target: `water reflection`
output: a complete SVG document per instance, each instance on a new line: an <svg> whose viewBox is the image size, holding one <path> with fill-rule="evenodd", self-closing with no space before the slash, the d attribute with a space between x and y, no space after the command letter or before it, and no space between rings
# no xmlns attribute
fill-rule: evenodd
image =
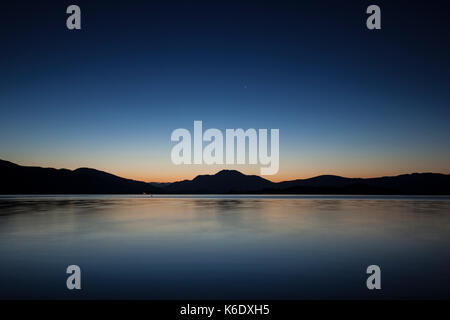
<svg viewBox="0 0 450 320"><path fill-rule="evenodd" d="M250 299L272 298L296 299L325 298L450 298L449 281L450 199L443 197L401 197L237 196L168 196L151 198L140 196L56 196L4 197L0 198L0 298L130 298L177 299L213 298ZM83 268L83 292L72 293L65 289L65 266L76 263ZM371 264L380 264L383 272L383 291L375 293L365 289L365 268Z"/></svg>

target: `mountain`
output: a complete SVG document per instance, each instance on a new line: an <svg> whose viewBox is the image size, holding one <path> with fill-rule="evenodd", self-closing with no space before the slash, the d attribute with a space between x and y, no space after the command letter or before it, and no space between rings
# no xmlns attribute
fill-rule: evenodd
<svg viewBox="0 0 450 320"><path fill-rule="evenodd" d="M275 183L257 176L251 175L246 175L234 170L223 170L214 175L201 175L191 180L178 181L168 185L163 189L169 193L190 194L248 193L251 194L379 194L392 194L403 195L407 194L416 195L450 195L450 175L431 173L417 173L400 175L391 177L369 178L365 179L361 178L348 178L331 175L323 175L307 179L300 179Z"/></svg>
<svg viewBox="0 0 450 320"><path fill-rule="evenodd" d="M147 183L123 178L98 170L87 168L72 170L22 166L6 161L0 160L0 194L140 194L145 193L162 194L206 194L239 193L262 194L371 194L450 195L450 175L434 173L415 173L389 177L369 178L348 178L331 175L324 175L306 179L300 179L275 183L256 175L247 175L235 170L223 170L213 175L200 175L191 180L186 180L170 183Z"/></svg>
<svg viewBox="0 0 450 320"><path fill-rule="evenodd" d="M81 168L74 170L33 167L21 166L4 160L0 160L0 194L130 194L155 193L163 193L161 189L146 183L122 178L105 172L87 168Z"/></svg>
<svg viewBox="0 0 450 320"><path fill-rule="evenodd" d="M191 180L186 180L172 183L164 188L170 193L199 193L203 194L212 193L218 194L219 193L236 193L253 192L271 188L275 183L255 175L247 175L235 170L223 170L213 175L200 175Z"/></svg>
<svg viewBox="0 0 450 320"><path fill-rule="evenodd" d="M264 191L264 193L304 194L393 194L404 195L408 194L413 195L450 195L450 175L434 173L414 173L412 174L405 174L396 176L373 178L348 178L330 175L323 175L308 179L301 179L277 183L275 187Z"/></svg>

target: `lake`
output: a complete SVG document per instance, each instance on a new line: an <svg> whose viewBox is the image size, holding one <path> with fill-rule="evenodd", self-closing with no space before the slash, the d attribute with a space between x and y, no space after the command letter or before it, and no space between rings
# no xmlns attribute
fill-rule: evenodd
<svg viewBox="0 0 450 320"><path fill-rule="evenodd" d="M383 299L450 298L450 197L354 196L180 196L87 195L0 196L0 299L7 299L233 299ZM73 264L80 266L82 290L67 290L66 285L66 267ZM366 286L366 267L374 264L381 267L381 290L368 290Z"/></svg>

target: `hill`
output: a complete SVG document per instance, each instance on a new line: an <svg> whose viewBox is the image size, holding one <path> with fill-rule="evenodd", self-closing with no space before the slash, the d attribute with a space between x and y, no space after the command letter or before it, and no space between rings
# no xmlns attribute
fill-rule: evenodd
<svg viewBox="0 0 450 320"><path fill-rule="evenodd" d="M4 160L0 160L0 178L1 176L0 191L1 194L130 194L155 193L162 193L161 189L144 182L136 181L119 177L105 172L87 168L81 168L74 170L21 166Z"/></svg>
<svg viewBox="0 0 450 320"><path fill-rule="evenodd" d="M164 189L170 193L185 193L189 194L194 193L206 194L211 193L236 193L255 192L270 188L274 186L274 183L261 177L254 175L247 175L235 170L223 170L213 175L200 175L191 180L186 180L172 183L164 188Z"/></svg>
<svg viewBox="0 0 450 320"><path fill-rule="evenodd" d="M369 178L348 178L331 175L324 175L306 179L300 179L275 183L256 175L247 175L235 170L223 170L213 175L200 175L191 180L186 180L170 183L149 183L122 178L102 171L88 168L81 168L74 170L21 166L8 161L0 160L0 194L140 194L144 193L159 194L230 194L237 193L260 194L377 194L420 195L450 195L450 175L435 173L415 173L389 177Z"/></svg>

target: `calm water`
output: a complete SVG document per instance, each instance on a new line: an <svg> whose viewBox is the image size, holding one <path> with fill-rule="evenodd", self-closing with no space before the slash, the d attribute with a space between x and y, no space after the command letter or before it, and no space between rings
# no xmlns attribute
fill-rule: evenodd
<svg viewBox="0 0 450 320"><path fill-rule="evenodd" d="M204 196L155 197L135 196L2 196L0 202L0 298L110 298L157 299L228 299L405 298L450 298L450 197L358 197L326 196ZM80 265L82 272L82 291L66 290L66 267L72 264ZM374 263L381 267L382 290L369 292L366 287L366 267Z"/></svg>

